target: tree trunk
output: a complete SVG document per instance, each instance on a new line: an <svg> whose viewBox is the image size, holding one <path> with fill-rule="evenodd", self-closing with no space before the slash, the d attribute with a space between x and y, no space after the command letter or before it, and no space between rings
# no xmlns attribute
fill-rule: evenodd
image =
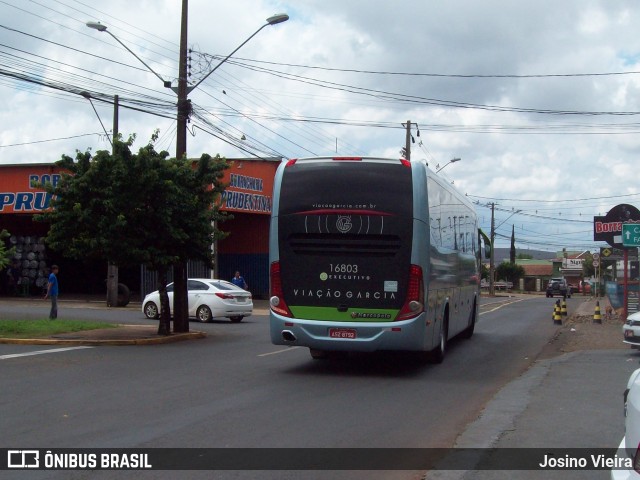
<svg viewBox="0 0 640 480"><path fill-rule="evenodd" d="M108 261L107 272L107 307L114 307L118 306L118 266Z"/></svg>
<svg viewBox="0 0 640 480"><path fill-rule="evenodd" d="M158 330L158 335L163 335L167 336L170 335L170 326L171 310L166 287L167 283L167 270L164 266L158 268L159 294L160 295L161 311ZM175 299L175 292L174 297Z"/></svg>
<svg viewBox="0 0 640 480"><path fill-rule="evenodd" d="M174 277L174 333L184 333L189 332L188 301L186 265L184 262L178 262L173 265Z"/></svg>

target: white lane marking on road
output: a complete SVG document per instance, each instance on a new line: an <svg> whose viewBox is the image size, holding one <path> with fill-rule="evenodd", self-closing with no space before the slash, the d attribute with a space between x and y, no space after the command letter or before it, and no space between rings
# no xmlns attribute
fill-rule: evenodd
<svg viewBox="0 0 640 480"><path fill-rule="evenodd" d="M52 353L58 353L66 351L81 349L95 348L91 346L78 346L76 347L72 347L55 349L51 349L29 352L22 353L16 354L12 354L4 355L0 356L0 360L4 360L14 358L36 355Z"/></svg>
<svg viewBox="0 0 640 480"><path fill-rule="evenodd" d="M510 301L506 301L495 307L490 310L484 311L485 312L480 312L480 316L487 313L491 313L500 309L508 305L509 305L523 301L528 300L523 298L521 299L517 299Z"/></svg>
<svg viewBox="0 0 640 480"><path fill-rule="evenodd" d="M302 347L294 346L292 347L288 347L288 348L272 352L261 354L258 355L258 357L264 357L266 356L278 354L297 349Z"/></svg>

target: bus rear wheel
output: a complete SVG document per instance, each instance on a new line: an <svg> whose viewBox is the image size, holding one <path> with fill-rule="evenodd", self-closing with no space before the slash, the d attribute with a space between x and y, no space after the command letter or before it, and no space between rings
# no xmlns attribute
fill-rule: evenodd
<svg viewBox="0 0 640 480"><path fill-rule="evenodd" d="M430 352L430 359L432 363L439 364L443 362L445 356L447 344L448 330L448 317L443 322L440 332L438 346Z"/></svg>
<svg viewBox="0 0 640 480"><path fill-rule="evenodd" d="M471 312L469 321L468 326L465 330L462 331L461 336L462 338L466 339L470 339L472 336L474 332L476 320L476 305L474 300L474 303L473 308Z"/></svg>

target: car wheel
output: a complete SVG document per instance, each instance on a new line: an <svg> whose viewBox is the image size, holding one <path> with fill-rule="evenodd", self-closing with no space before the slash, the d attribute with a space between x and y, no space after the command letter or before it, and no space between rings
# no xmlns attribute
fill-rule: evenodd
<svg viewBox="0 0 640 480"><path fill-rule="evenodd" d="M232 316L234 317L230 317L231 322L236 323L242 322L243 316Z"/></svg>
<svg viewBox="0 0 640 480"><path fill-rule="evenodd" d="M199 306L196 312L196 318L201 322L205 323L209 322L212 318L212 313L209 307L205 305Z"/></svg>
<svg viewBox="0 0 640 480"><path fill-rule="evenodd" d="M159 317L159 310L157 305L153 302L147 302L144 307L144 313L147 318L152 319L158 319Z"/></svg>

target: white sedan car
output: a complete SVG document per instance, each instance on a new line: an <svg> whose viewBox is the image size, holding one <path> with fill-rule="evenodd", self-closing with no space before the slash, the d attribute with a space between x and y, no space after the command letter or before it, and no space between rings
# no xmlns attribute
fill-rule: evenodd
<svg viewBox="0 0 640 480"><path fill-rule="evenodd" d="M195 317L201 322L208 322L217 317L228 317L233 322L239 322L246 316L250 316L253 311L253 305L251 293L227 281L214 279L196 278L187 280L188 296L188 312L190 317ZM148 319L158 319L161 311L159 290L146 295L142 303L142 311ZM167 286L167 291L171 308L173 308L173 282Z"/></svg>
<svg viewBox="0 0 640 480"><path fill-rule="evenodd" d="M626 321L622 328L623 330L623 342L631 345L634 347L640 347L640 312L637 312L628 316Z"/></svg>
<svg viewBox="0 0 640 480"><path fill-rule="evenodd" d="M611 470L611 480L640 480L640 369L636 369L630 376L624 395L625 434L618 448L617 456L620 461L620 466Z"/></svg>

